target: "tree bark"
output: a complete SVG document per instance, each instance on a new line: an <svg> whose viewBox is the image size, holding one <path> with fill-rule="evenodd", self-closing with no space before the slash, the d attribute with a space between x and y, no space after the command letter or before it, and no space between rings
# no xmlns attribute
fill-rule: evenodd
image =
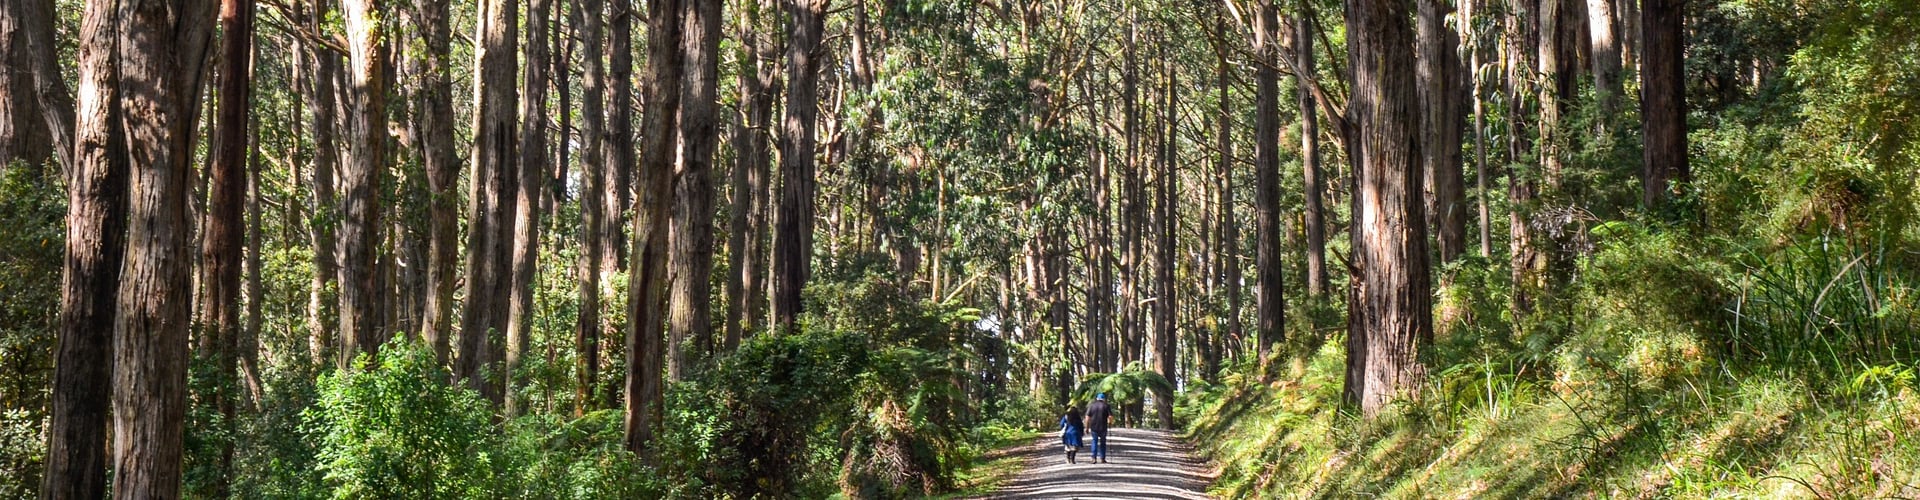
<svg viewBox="0 0 1920 500"><path fill-rule="evenodd" d="M310 355L314 366L324 365L331 358L336 339L338 296L337 289L338 269L336 232L338 211L335 174L339 159L337 139L339 109L336 88L340 74L338 54L328 47L309 43L308 51L313 60L306 103L312 114L313 144L311 182L313 189L310 211L309 237L313 246L314 274L310 285L307 322L310 333ZM309 29L318 30L323 21L334 9L330 0L316 0L305 20Z"/></svg>
<svg viewBox="0 0 1920 500"><path fill-rule="evenodd" d="M114 3L96 2L87 4L79 36L78 71L80 83L70 170L61 307L61 319L51 397L46 466L41 496L50 499L103 499L107 490L107 429L114 383L113 364L116 299L126 247L129 161L119 86L119 57L114 48L122 27Z"/></svg>
<svg viewBox="0 0 1920 500"><path fill-rule="evenodd" d="M1683 17L1686 0L1645 0L1642 12L1642 28L1644 32L1644 60L1642 108L1644 149L1643 166L1643 204L1651 211L1663 211L1691 180L1687 154L1684 51L1685 35Z"/></svg>
<svg viewBox="0 0 1920 500"><path fill-rule="evenodd" d="M762 7L760 0L742 2L744 11L739 76L740 99L743 104L742 122L736 127L734 141L736 160L733 170L729 232L729 274L727 294L729 302L724 350L732 352L744 337L756 334L761 328L763 299L755 300L763 289L765 214L768 203L764 194L768 183L770 126L774 93L772 89L776 43L760 31Z"/></svg>
<svg viewBox="0 0 1920 500"><path fill-rule="evenodd" d="M252 82L251 49L253 34L253 2L249 0L221 0L219 22L222 33L218 76L218 113L213 123L215 136L211 162L209 201L210 207L203 230L202 263L207 275L203 317L208 320L205 334L215 348L208 354L217 368L215 400L225 432L233 432L234 402L238 378L237 361L242 326L240 320L243 243L247 237L243 215L246 199ZM210 488L217 497L229 497L233 441L220 439L217 462L218 471Z"/></svg>
<svg viewBox="0 0 1920 500"><path fill-rule="evenodd" d="M1428 279L1428 250L1420 191L1422 171L1418 163L1422 146L1417 136L1418 111L1412 50L1414 35L1406 3L1393 0L1349 0L1345 2L1350 66L1354 79L1347 117L1356 133L1350 146L1357 182L1354 243L1356 301L1351 304L1346 399L1371 417L1397 397L1416 396L1425 377L1424 352L1431 341L1431 292Z"/></svg>
<svg viewBox="0 0 1920 500"><path fill-rule="evenodd" d="M528 4L527 40L524 46L526 60L520 107L521 125L518 164L517 208L513 231L511 293L507 325L507 348L504 371L505 408L508 416L516 416L523 412L524 398L515 387L515 377L529 344L534 308L534 282L539 251L542 198L549 160L546 95L549 82L549 37L547 20L551 10L551 0L530 0Z"/></svg>
<svg viewBox="0 0 1920 500"><path fill-rule="evenodd" d="M477 103L469 222L466 300L460 342L454 373L473 389L497 402L503 395L496 381L501 379L493 336L506 334L511 268L512 215L516 213L518 177L516 173L517 145L515 77L517 65L518 2L511 0L488 0L482 5L479 47L476 51L478 77L474 83Z"/></svg>
<svg viewBox="0 0 1920 500"><path fill-rule="evenodd" d="M580 35L585 76L582 83L581 163L584 188L580 198L582 217L581 236L581 256L578 262L581 285L579 289L580 311L576 327L576 414L584 414L588 409L607 404L598 388L601 359L601 333L607 329L601 317L605 246L602 240L606 234L600 229L607 225L605 192L608 184L603 148L604 132L602 38L602 1L584 0L573 11L571 20Z"/></svg>
<svg viewBox="0 0 1920 500"><path fill-rule="evenodd" d="M1163 56L1166 84L1162 96L1162 150L1156 219L1158 223L1156 248L1155 335L1153 342L1153 357L1159 373L1169 381L1178 380L1176 315L1178 308L1174 283L1176 278L1175 235L1178 225L1174 194L1178 189L1176 102L1174 96L1177 80L1172 60ZM1155 394L1155 413L1164 429L1174 429L1173 414L1173 392L1168 391Z"/></svg>
<svg viewBox="0 0 1920 500"><path fill-rule="evenodd" d="M1509 125L1508 179L1510 268L1513 286L1510 308L1513 318L1520 319L1532 314L1537 287L1536 283L1545 262L1534 243L1529 220L1537 190L1538 173L1527 172L1523 163L1535 153L1536 138L1529 136L1529 116L1534 116L1529 97L1533 86L1533 54L1540 34L1535 13L1538 0L1512 0L1514 4L1507 20L1508 121Z"/></svg>
<svg viewBox="0 0 1920 500"><path fill-rule="evenodd" d="M1302 0L1300 4L1301 11L1295 20L1294 42L1295 52L1281 57L1294 57L1294 67L1302 75L1297 75L1296 100L1300 115L1302 165L1303 163L1305 226L1307 245L1307 281L1309 296L1317 300L1323 298L1329 285L1325 262L1326 244L1324 196L1327 189L1321 166L1318 136L1319 131L1318 116L1315 111L1317 101L1307 83L1308 79L1316 78L1313 48L1315 17L1310 2Z"/></svg>
<svg viewBox="0 0 1920 500"><path fill-rule="evenodd" d="M634 19L633 0L609 0L607 4L607 19L605 24L607 61L604 76L605 105L607 114L604 126L603 155L608 183L602 194L607 215L600 228L602 249L601 280L611 279L611 273L628 269L626 218L633 207L635 165L633 116L634 103L632 74L634 65L631 40ZM652 100L646 100L649 109L658 105ZM615 331L610 327L607 333L611 337Z"/></svg>
<svg viewBox="0 0 1920 500"><path fill-rule="evenodd" d="M32 0L19 0L0 4L0 61L5 61L6 67L0 69L0 175L17 159L37 172L54 153L55 143L48 129L45 113L41 110L35 89L35 78L32 59L36 56L27 52L26 28L21 26L22 12Z"/></svg>
<svg viewBox="0 0 1920 500"><path fill-rule="evenodd" d="M669 376L672 380L683 380L688 373L688 359L684 350L688 341L711 355L712 350L711 285L714 245L713 163L719 136L717 123L718 57L722 0L683 0L682 46L685 68L678 133L680 148L669 241L670 247Z"/></svg>
<svg viewBox="0 0 1920 500"><path fill-rule="evenodd" d="M351 87L347 93L350 107L348 125L349 138L341 175L342 201L339 233L341 300L340 332L343 336L339 364L345 367L359 352L376 353L379 341L385 336L385 301L378 246L382 240L379 192L387 162L386 101L385 75L388 60L382 37L384 29L375 25L383 7L378 0L348 0L344 5L350 65Z"/></svg>
<svg viewBox="0 0 1920 500"><path fill-rule="evenodd" d="M632 324L627 333L626 404L625 418L626 448L635 453L645 450L664 418L664 387L662 376L667 359L664 335L667 307L666 291L669 214L677 123L685 71L682 48L684 0L648 0L648 55L643 91L647 104L644 121L638 213L633 223L635 263L631 272L627 313Z"/></svg>
<svg viewBox="0 0 1920 500"><path fill-rule="evenodd" d="M1621 73L1621 51L1618 24L1615 20L1613 3L1626 0L1586 0L1589 25L1588 29L1592 55L1591 62L1595 85L1596 100L1602 117L1613 117L1617 108L1619 96L1622 92Z"/></svg>
<svg viewBox="0 0 1920 500"><path fill-rule="evenodd" d="M456 263L459 258L457 213L461 194L457 189L460 167L454 136L456 125L452 104L450 3L438 0L414 0L414 13L420 17L416 21L425 46L419 57L414 58L413 74L420 79L416 115L412 123L430 191L426 292L422 333L440 363L449 363L454 326L452 313L455 301Z"/></svg>
<svg viewBox="0 0 1920 500"><path fill-rule="evenodd" d="M113 383L114 495L125 498L178 499L181 488L191 292L188 204L193 138L204 77L203 65L213 29L212 2L153 3L128 1L92 7L114 7L113 19L88 19L116 24L109 46L91 45L105 40L86 35L84 52L109 51L117 89L109 106L118 106L120 129L109 133L123 134L130 172L126 255L120 279L115 326Z"/></svg>
<svg viewBox="0 0 1920 500"><path fill-rule="evenodd" d="M33 94L56 157L69 178L74 177L75 102L67 87L57 60L59 53L54 37L53 0L17 0L13 21L19 30L13 43L16 54L27 60L10 62L30 71Z"/></svg>
<svg viewBox="0 0 1920 500"><path fill-rule="evenodd" d="M830 0L787 0L785 4L791 17L788 52L788 91L782 128L781 182L779 206L775 214L775 235L772 261L773 287L772 302L775 329L792 329L802 310L802 291L809 277L812 251L815 186L814 167L815 123L817 112L819 49L824 28L824 19Z"/></svg>
<svg viewBox="0 0 1920 500"><path fill-rule="evenodd" d="M1273 344L1284 340L1285 312L1281 255L1281 238L1278 177L1279 159L1278 75L1274 64L1259 64L1255 71L1257 84L1255 135L1256 249L1257 352L1263 364ZM1268 1L1263 6L1259 16L1257 44L1262 58L1271 63L1285 56L1280 49L1280 22L1277 6ZM1309 214L1310 221L1316 218Z"/></svg>
<svg viewBox="0 0 1920 500"><path fill-rule="evenodd" d="M1222 271L1222 287L1226 296L1224 329L1217 330L1212 341L1202 341L1203 361L1201 378L1213 382L1219 373L1223 348L1227 339L1238 337L1242 329L1241 316L1242 265L1239 258L1239 229L1236 214L1233 147L1232 137L1234 108L1229 92L1231 87L1229 59L1224 41L1227 33L1224 12L1216 12L1216 31L1223 41L1217 51L1217 82L1219 119L1217 162L1216 169L1220 176L1218 207L1218 234L1220 254L1215 261Z"/></svg>
<svg viewBox="0 0 1920 500"><path fill-rule="evenodd" d="M1460 96L1462 72L1458 55L1460 41L1456 33L1446 26L1446 18L1453 9L1447 0L1420 0L1418 7L1418 75L1417 88L1421 99L1422 141L1422 164L1429 181L1431 200L1428 210L1436 235L1439 260L1443 264L1452 262L1466 253L1466 209L1463 164L1461 153L1462 118Z"/></svg>

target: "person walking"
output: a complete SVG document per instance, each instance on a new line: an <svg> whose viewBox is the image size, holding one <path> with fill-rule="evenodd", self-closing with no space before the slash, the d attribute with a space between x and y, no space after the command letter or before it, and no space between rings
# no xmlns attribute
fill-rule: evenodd
<svg viewBox="0 0 1920 500"><path fill-rule="evenodd" d="M1071 404L1067 404L1060 422L1060 429L1067 459L1070 464L1077 463L1076 458L1077 453L1082 444L1083 417L1081 411Z"/></svg>
<svg viewBox="0 0 1920 500"><path fill-rule="evenodd" d="M1111 416L1111 410L1104 393L1100 393L1087 408L1086 412L1087 428L1092 438L1092 457L1096 463L1107 463L1107 446L1108 422Z"/></svg>

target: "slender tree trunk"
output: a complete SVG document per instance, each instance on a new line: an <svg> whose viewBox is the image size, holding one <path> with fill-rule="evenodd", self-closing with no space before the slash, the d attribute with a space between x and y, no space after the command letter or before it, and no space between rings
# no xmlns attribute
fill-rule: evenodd
<svg viewBox="0 0 1920 500"><path fill-rule="evenodd" d="M762 288L764 215L767 204L764 194L770 173L769 132L773 100L773 61L777 56L773 41L760 31L762 6L759 0L743 2L741 67L739 71L740 100L743 104L742 121L736 128L734 147L736 161L732 174L732 194L729 233L729 254L728 301L725 351L733 351L743 337L758 333L762 319L755 306L765 301L753 299Z"/></svg>
<svg viewBox="0 0 1920 500"><path fill-rule="evenodd" d="M1473 117L1472 132L1475 154L1479 241L1480 257L1491 258L1491 227L1488 182L1490 176L1487 161L1486 128L1481 74L1481 44L1479 32L1468 22L1461 25L1469 57L1466 75L1469 80ZM1463 18L1471 21L1479 10L1478 3L1483 0L1463 0Z"/></svg>
<svg viewBox="0 0 1920 500"><path fill-rule="evenodd" d="M339 147L336 140L340 111L336 89L340 74L338 54L326 47L315 44L309 46L312 62L311 86L307 103L313 114L313 168L310 181L313 188L309 227L309 237L313 246L314 275L310 287L308 314L311 359L316 366L324 365L331 359L337 336L338 263L336 248L337 208L335 171L339 164ZM317 30L334 9L331 0L316 0L307 21L309 29Z"/></svg>
<svg viewBox="0 0 1920 500"><path fill-rule="evenodd" d="M438 0L414 0L414 13L419 16L416 23L425 46L418 57L412 59L416 64L412 72L420 81L413 136L417 138L430 192L426 292L422 333L440 363L449 363L451 354L456 267L459 252L457 213L461 196L457 186L461 164L455 149L454 131L456 126L452 104L450 3Z"/></svg>
<svg viewBox="0 0 1920 500"><path fill-rule="evenodd" d="M493 336L506 333L510 283L512 221L517 201L517 134L515 113L517 54L518 3L510 0L488 0L482 4L480 47L476 47L478 77L474 83L477 104L469 224L466 298L460 342L454 373L472 388L498 402L503 395L495 382L501 374L489 372L501 369L494 355Z"/></svg>
<svg viewBox="0 0 1920 500"><path fill-rule="evenodd" d="M517 209L513 232L511 294L507 325L507 349L504 370L505 407L508 416L516 416L524 411L524 398L515 387L515 377L529 344L534 313L534 289L540 240L541 208L549 159L546 94L549 83L549 37L547 20L551 10L551 0L531 0L528 5L527 40L524 46L526 60L520 107L521 125L518 164Z"/></svg>
<svg viewBox="0 0 1920 500"><path fill-rule="evenodd" d="M1617 24L1614 15L1614 3L1627 0L1585 0L1588 12L1592 71L1594 76L1596 100L1602 117L1613 117L1617 109L1619 95L1623 93L1621 79L1621 51Z"/></svg>
<svg viewBox="0 0 1920 500"><path fill-rule="evenodd" d="M1359 273L1354 278L1358 299L1352 306L1346 398L1370 417L1396 397L1417 395L1426 374L1424 352L1431 341L1431 292L1428 280L1427 243L1420 190L1422 173L1419 163L1421 145L1417 138L1418 108L1411 48L1414 38L1407 3L1390 0L1348 0L1346 4L1347 38L1354 81L1348 116L1356 134L1350 144L1358 183L1355 223L1360 229L1354 232L1353 253Z"/></svg>
<svg viewBox="0 0 1920 500"><path fill-rule="evenodd" d="M1255 137L1256 155L1256 249L1257 352L1263 364L1273 344L1284 340L1284 298L1282 285L1281 238L1278 175L1279 156L1278 77L1274 64L1259 64L1255 71L1257 84ZM1257 44L1262 58L1273 62L1284 56L1279 44L1280 24L1277 6L1269 2L1262 7L1256 29L1258 33ZM1309 213L1309 222L1317 218Z"/></svg>
<svg viewBox="0 0 1920 500"><path fill-rule="evenodd" d="M1459 97L1462 72L1458 55L1460 41L1456 33L1446 26L1446 19L1452 10L1448 0L1420 0L1418 7L1418 90L1421 100L1422 138L1422 161L1432 198L1428 208L1433 227L1437 234L1438 255L1442 264L1451 262L1466 254L1466 208L1461 151L1462 116Z"/></svg>
<svg viewBox="0 0 1920 500"><path fill-rule="evenodd" d="M75 127L75 102L67 87L57 60L59 56L54 37L53 0L17 0L13 21L19 30L14 49L26 61L9 62L30 70L33 94L56 157L69 178L74 177Z"/></svg>
<svg viewBox="0 0 1920 500"><path fill-rule="evenodd" d="M342 257L340 268L341 302L340 332L343 336L339 362L344 367L360 352L374 353L385 334L382 286L378 246L382 240L379 197L383 173L386 169L386 77L387 55L380 36L383 30L375 25L383 7L378 0L348 0L344 5L352 85L348 92L350 108L348 126L350 137L341 174L343 198L338 238Z"/></svg>
<svg viewBox="0 0 1920 500"><path fill-rule="evenodd" d="M631 38L635 14L632 0L608 0L605 26L607 59L604 84L606 116L603 156L608 184L602 193L607 214L600 229L602 249L601 280L609 280L613 272L628 270L626 219L633 207L635 166L633 116L633 58ZM609 325L607 333L609 339L615 338L616 330ZM659 102L647 99L648 109L659 107ZM654 0L648 0L650 16Z"/></svg>
<svg viewBox="0 0 1920 500"><path fill-rule="evenodd" d="M602 103L604 82L602 55L602 2L598 0L583 0L572 12L571 20L582 41L585 76L582 83L582 100L581 163L584 188L580 198L582 217L581 236L581 256L578 262L580 285L580 310L576 327L576 414L583 414L589 409L606 404L604 394L600 394L598 372L601 362L601 333L607 329L601 318L605 246L602 240L606 234L599 229L607 225L606 197L602 196L608 183L602 145L605 138L603 132L605 117Z"/></svg>
<svg viewBox="0 0 1920 500"><path fill-rule="evenodd" d="M1302 74L1296 86L1296 99L1300 114L1301 144L1304 183L1305 229L1307 244L1307 285L1309 296L1317 300L1323 298L1329 286L1325 262L1326 244L1324 196L1326 185L1320 163L1318 115L1314 112L1317 102L1305 79L1316 78L1313 47L1315 15L1310 2L1302 0L1300 4L1301 11L1295 20L1294 41L1295 53L1280 56L1294 58L1294 69ZM1264 134L1260 140L1268 140Z"/></svg>
<svg viewBox="0 0 1920 500"><path fill-rule="evenodd" d="M237 345L239 353L239 381L245 390L247 409L256 409L265 390L259 360L261 346L259 340L263 328L265 296L261 253L264 235L261 231L260 192L260 179L261 161L258 120L250 120L248 181L246 199L247 220L246 239L246 311L245 330ZM259 50L257 43L252 49L255 61Z"/></svg>
<svg viewBox="0 0 1920 500"><path fill-rule="evenodd" d="M1174 93L1178 82L1172 60L1163 56L1166 77L1162 100L1162 156L1157 208L1158 238L1156 245L1155 337L1153 343L1153 355L1158 372L1169 381L1178 380L1176 315L1178 308L1174 283L1176 270L1175 253L1177 222L1174 193L1179 190L1176 141L1177 137ZM1174 429L1173 414L1173 392L1155 393L1155 407L1156 415L1164 429Z"/></svg>
<svg viewBox="0 0 1920 500"><path fill-rule="evenodd" d="M1644 151L1643 166L1643 204L1651 211L1665 210L1690 180L1686 141L1686 120L1684 51L1685 35L1683 17L1686 0L1646 0L1641 14L1645 40L1642 107Z"/></svg>
<svg viewBox="0 0 1920 500"><path fill-rule="evenodd" d="M114 495L126 498L178 499L182 482L183 428L186 407L191 267L188 206L193 138L204 74L204 58L180 56L210 50L214 3L184 2L169 7L129 1L97 7L116 7L113 18L88 21L116 23L110 45L91 44L107 40L83 35L83 52L106 51L117 69L114 94L106 106L118 106L119 129L108 133L123 136L130 172L126 258L120 275L114 343L113 396L113 413ZM86 114L91 121L103 110L89 107Z"/></svg>
<svg viewBox="0 0 1920 500"><path fill-rule="evenodd" d="M1225 42L1217 51L1217 82L1219 122L1216 171L1220 175L1218 205L1218 234L1220 254L1215 260L1221 271L1222 288L1226 296L1224 328L1216 331L1213 340L1201 342L1204 355L1201 378L1213 382L1220 369L1223 348L1226 339L1239 336L1242 328L1240 313L1242 266L1239 257L1239 232L1236 212L1232 129L1235 108L1230 97L1230 69ZM1224 41L1227 34L1224 12L1216 12L1216 32Z"/></svg>
<svg viewBox="0 0 1920 500"><path fill-rule="evenodd" d="M685 68L678 133L680 148L669 241L670 251L669 375L674 380L683 380L687 373L687 358L684 344L691 340L697 348L712 352L711 284L714 244L713 164L719 137L717 103L721 0L683 0L682 46Z"/></svg>
<svg viewBox="0 0 1920 500"><path fill-rule="evenodd" d="M630 277L628 312L631 323L626 340L627 356L625 429L627 450L637 453L645 449L664 419L664 387L662 376L667 360L665 340L667 297L668 236L677 118L681 111L681 87L685 74L683 41L684 0L648 0L648 54L643 93L648 105L644 114L639 206L633 225L635 262Z"/></svg>
<svg viewBox="0 0 1920 500"><path fill-rule="evenodd" d="M251 49L253 34L253 2L249 0L221 0L219 21L222 33L218 76L218 113L214 120L215 138L211 162L210 206L202 238L202 261L208 277L202 315L209 321L205 335L214 346L210 354L218 372L214 398L225 432L233 432L234 403L238 372L237 358L241 333L241 271L244 241L247 237L243 215L246 199L252 82ZM218 445L217 473L209 490L218 497L229 496L233 442L222 439Z"/></svg>
<svg viewBox="0 0 1920 500"><path fill-rule="evenodd" d="M1539 33L1534 13L1538 0L1510 0L1512 4L1509 10L1507 60L1508 84L1509 159L1508 180L1510 265L1513 287L1510 306L1513 317L1517 319L1530 315L1533 310L1541 257L1534 245L1529 220L1540 175L1529 171L1520 163L1534 154L1535 144L1528 131L1532 128L1527 118L1533 115L1531 95L1534 47Z"/></svg>
<svg viewBox="0 0 1920 500"><path fill-rule="evenodd" d="M79 36L78 71L80 85L67 194L66 245L62 284L61 317L51 398L46 465L42 496L49 499L102 499L107 491L107 429L113 395L116 297L126 250L129 162L119 86L119 57L114 48L122 27L114 4L98 2L87 4Z"/></svg>
<svg viewBox="0 0 1920 500"><path fill-rule="evenodd" d="M802 309L801 294L810 274L812 248L815 188L814 167L815 123L817 112L819 49L824 29L824 19L830 0L786 0L786 6L791 16L788 53L788 90L782 129L781 182L779 207L776 212L774 245L772 263L774 328L792 329Z"/></svg>

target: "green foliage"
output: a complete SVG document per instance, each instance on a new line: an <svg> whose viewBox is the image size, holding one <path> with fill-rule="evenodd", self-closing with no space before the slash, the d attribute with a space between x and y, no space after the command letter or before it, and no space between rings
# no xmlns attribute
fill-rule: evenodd
<svg viewBox="0 0 1920 500"><path fill-rule="evenodd" d="M1159 373L1145 368L1144 364L1138 361L1132 361L1118 373L1093 373L1085 375L1080 385L1074 392L1071 400L1074 404L1083 405L1091 401L1099 394L1105 394L1112 405L1124 405L1142 403L1149 394L1170 395L1175 391L1172 383Z"/></svg>
<svg viewBox="0 0 1920 500"><path fill-rule="evenodd" d="M384 346L377 360L363 354L346 370L320 376L318 384L319 399L306 413L305 428L319 443L316 464L335 498L389 497L394 498L449 498L485 496L498 491L507 462L495 450L497 437L490 431L492 414L485 400L462 386L448 385L449 375L434 359L431 350L400 337Z"/></svg>
<svg viewBox="0 0 1920 500"><path fill-rule="evenodd" d="M64 249L65 197L50 177L58 174L18 164L0 167L0 273L0 361L0 422L0 497L24 497L37 492L44 453L41 431L47 412L47 387L52 377Z"/></svg>

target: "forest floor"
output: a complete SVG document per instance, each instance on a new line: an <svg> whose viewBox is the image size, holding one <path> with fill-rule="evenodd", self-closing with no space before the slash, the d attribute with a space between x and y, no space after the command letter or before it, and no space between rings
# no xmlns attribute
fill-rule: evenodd
<svg viewBox="0 0 1920 500"><path fill-rule="evenodd" d="M1212 480L1212 473L1206 463L1195 456L1193 448L1168 431L1144 429L1112 429L1109 435L1109 463L1098 464L1091 461L1090 447L1083 447L1078 456L1078 464L1068 464L1055 432L1046 434L1027 444L1002 451L1016 456L1022 465L1019 473L982 498L1005 499L1125 498L1132 499L1207 499L1206 490Z"/></svg>

